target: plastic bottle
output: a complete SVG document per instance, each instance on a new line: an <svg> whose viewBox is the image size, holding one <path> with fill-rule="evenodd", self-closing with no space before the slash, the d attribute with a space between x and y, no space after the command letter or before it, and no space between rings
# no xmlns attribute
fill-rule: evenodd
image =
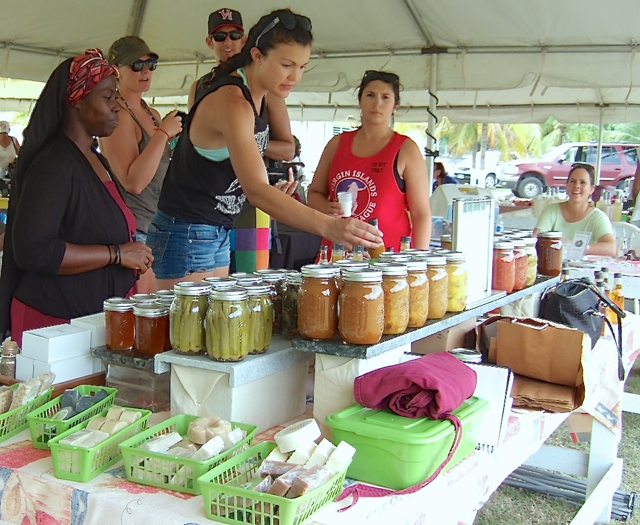
<svg viewBox="0 0 640 525"><path fill-rule="evenodd" d="M363 255L364 247L361 245L356 245L353 250L352 260L355 261L363 261L364 259Z"/></svg>
<svg viewBox="0 0 640 525"><path fill-rule="evenodd" d="M622 273L614 273L614 284L611 296L612 301L621 309L624 309L624 296L622 284Z"/></svg>
<svg viewBox="0 0 640 525"><path fill-rule="evenodd" d="M504 230L504 223L502 218L499 214L498 219L495 228L495 233L498 234L502 234Z"/></svg>
<svg viewBox="0 0 640 525"><path fill-rule="evenodd" d="M616 190L616 192L614 195L614 199L611 205L611 209L610 220L613 222L620 222L622 219L623 197L621 190Z"/></svg>
<svg viewBox="0 0 640 525"><path fill-rule="evenodd" d="M409 236L402 236L401 239L400 247L400 251L404 251L410 249L411 247L411 237Z"/></svg>
<svg viewBox="0 0 640 525"><path fill-rule="evenodd" d="M384 242L375 248L369 248L368 251L371 259L376 261L381 253L386 252ZM372 218L368 220L369 223L377 228L379 223L377 218Z"/></svg>
<svg viewBox="0 0 640 525"><path fill-rule="evenodd" d="M341 260L345 258L345 248L343 244L338 243L333 245L332 249L331 262L332 264L339 260Z"/></svg>

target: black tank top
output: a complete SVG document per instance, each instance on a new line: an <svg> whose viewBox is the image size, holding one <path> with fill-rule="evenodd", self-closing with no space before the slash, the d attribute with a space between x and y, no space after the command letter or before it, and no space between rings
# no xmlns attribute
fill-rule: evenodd
<svg viewBox="0 0 640 525"><path fill-rule="evenodd" d="M205 97L226 85L237 85L241 90L246 100L251 104L255 118L254 135L260 152L263 156L268 144L269 127L264 98L262 102L260 114L257 112L249 91L242 78L233 76L224 76L207 86L203 85L199 86L195 102L188 115L185 128L172 157L163 185L158 205L159 210L182 221L199 224L220 225L230 229L241 211L246 198L234 172L229 158L221 161L213 161L204 157L195 150L189 136L191 122L199 104Z"/></svg>

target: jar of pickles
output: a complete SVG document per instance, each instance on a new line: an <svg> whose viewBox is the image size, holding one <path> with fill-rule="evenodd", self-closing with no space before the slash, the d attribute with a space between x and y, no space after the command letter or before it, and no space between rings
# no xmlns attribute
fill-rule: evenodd
<svg viewBox="0 0 640 525"><path fill-rule="evenodd" d="M116 351L128 351L132 349L134 345L134 329L135 323L133 309L135 303L132 300L120 298L111 298L103 301L103 309L105 313L105 327L106 347L111 350Z"/></svg>
<svg viewBox="0 0 640 525"><path fill-rule="evenodd" d="M337 313L338 293L337 276L339 271L337 267L321 264L323 265L306 265L301 268L302 281L298 297L298 326L300 334L304 337L315 339L330 339L338 334L338 320Z"/></svg>
<svg viewBox="0 0 640 525"><path fill-rule="evenodd" d="M234 287L211 290L209 307L206 314L206 346L207 354L215 361L239 361L245 358L249 351L251 338L250 333L250 314L248 302L248 293L244 288Z"/></svg>
<svg viewBox="0 0 640 525"><path fill-rule="evenodd" d="M409 299L409 318L408 327L417 328L421 327L425 324L428 315L429 287L429 282L427 276L427 263L425 258L413 257L411 260L405 263L408 269Z"/></svg>
<svg viewBox="0 0 640 525"><path fill-rule="evenodd" d="M174 292L171 290L158 290L152 294L156 301L164 304L169 307L173 301L174 296Z"/></svg>
<svg viewBox="0 0 640 525"><path fill-rule="evenodd" d="M505 291L510 294L513 291L515 282L515 266L514 245L509 242L494 242L492 272L492 289Z"/></svg>
<svg viewBox="0 0 640 525"><path fill-rule="evenodd" d="M203 279L202 282L208 285L213 289L220 288L228 288L236 285L237 281L236 279L229 277L210 276Z"/></svg>
<svg viewBox="0 0 640 525"><path fill-rule="evenodd" d="M384 334L399 334L405 332L408 325L409 319L409 314L410 292L407 278L408 274L407 266L405 264L380 262L373 265L373 268L382 272L382 288L384 292Z"/></svg>
<svg viewBox="0 0 640 525"><path fill-rule="evenodd" d="M538 261L538 273L545 276L550 276L554 277L560 275L562 267L562 232L549 231L547 232L539 232L536 246Z"/></svg>
<svg viewBox="0 0 640 525"><path fill-rule="evenodd" d="M429 296L428 319L441 319L445 315L448 305L449 281L446 266L446 258L443 256L430 256L426 258L427 262L427 275L429 282Z"/></svg>
<svg viewBox="0 0 640 525"><path fill-rule="evenodd" d="M449 252L446 256L446 269L448 276L448 301L447 312L462 312L466 307L466 303L468 287L467 277L466 258L464 253L460 252Z"/></svg>
<svg viewBox="0 0 640 525"><path fill-rule="evenodd" d="M134 351L139 354L146 356L153 356L163 352L168 348L167 337L169 321L169 307L159 302L134 305L133 311L135 319L135 340Z"/></svg>
<svg viewBox="0 0 640 525"><path fill-rule="evenodd" d="M177 353L192 354L205 353L205 317L207 312L208 302L207 297L211 288L208 284L188 282L180 282L173 287L175 296L169 312L171 346Z"/></svg>
<svg viewBox="0 0 640 525"><path fill-rule="evenodd" d="M513 238L512 242L514 246L515 270L514 291L521 290L526 286L528 265L528 261L524 239L517 239Z"/></svg>
<svg viewBox="0 0 640 525"><path fill-rule="evenodd" d="M274 316L273 304L271 300L271 287L266 284L255 284L243 287L248 292L249 321L248 335L249 337L249 354L261 354L266 352L271 342L273 332L272 328Z"/></svg>
<svg viewBox="0 0 640 525"><path fill-rule="evenodd" d="M352 344L373 344L378 343L383 333L385 308L382 284L382 271L374 269L359 269L355 271L345 271L343 275L344 284L339 297L340 312L339 321L339 332L344 342Z"/></svg>
<svg viewBox="0 0 640 525"><path fill-rule="evenodd" d="M286 337L292 339L300 335L298 328L298 298L299 290L302 280L301 274L297 272L293 272L286 275L286 286L283 298L283 332Z"/></svg>
<svg viewBox="0 0 640 525"><path fill-rule="evenodd" d="M272 329L274 334L282 334L282 302L285 286L285 278L286 274L282 271L268 271L260 271L260 276L265 284L267 284L270 288L270 294L274 316Z"/></svg>
<svg viewBox="0 0 640 525"><path fill-rule="evenodd" d="M534 284L536 280L537 272L537 256L536 245L537 239L533 237L528 237L523 239L525 243L525 251L527 255L527 273L526 282L525 286L530 286Z"/></svg>

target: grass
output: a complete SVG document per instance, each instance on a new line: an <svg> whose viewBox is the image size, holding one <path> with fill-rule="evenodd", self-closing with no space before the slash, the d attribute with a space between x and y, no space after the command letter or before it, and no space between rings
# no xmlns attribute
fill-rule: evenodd
<svg viewBox="0 0 640 525"><path fill-rule="evenodd" d="M491 497L487 503L478 513L474 525L561 525L570 523L579 509L577 506L554 499L550 497L502 485ZM623 432L618 455L624 459L623 483L619 490L640 492L640 415L624 413ZM564 424L549 438L548 443L558 446L583 449L584 445L574 445ZM626 383L625 391L640 394L640 371L633 371ZM640 508L638 508L630 521L626 522L632 525L640 525Z"/></svg>

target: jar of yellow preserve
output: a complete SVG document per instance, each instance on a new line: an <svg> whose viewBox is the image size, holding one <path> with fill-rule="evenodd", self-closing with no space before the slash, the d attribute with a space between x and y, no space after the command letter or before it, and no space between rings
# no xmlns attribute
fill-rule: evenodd
<svg viewBox="0 0 640 525"><path fill-rule="evenodd" d="M446 268L446 258L442 256L431 256L426 258L427 262L427 274L429 281L429 296L428 319L441 319L445 315L448 305L448 274Z"/></svg>
<svg viewBox="0 0 640 525"><path fill-rule="evenodd" d="M372 268L382 271L382 286L384 293L384 334L399 334L404 332L408 325L409 317L410 292L407 278L408 274L407 266L405 264L393 263L375 263Z"/></svg>
<svg viewBox="0 0 640 525"><path fill-rule="evenodd" d="M460 312L464 310L466 306L467 290L468 290L466 260L465 254L461 252L450 252L446 257L446 268L448 276L448 301L447 312Z"/></svg>
<svg viewBox="0 0 640 525"><path fill-rule="evenodd" d="M416 328L421 327L425 324L428 316L429 296L429 283L427 275L427 264L426 259L417 257L411 257L413 258L405 263L408 270L408 279L410 295L409 308L409 320L408 327Z"/></svg>

